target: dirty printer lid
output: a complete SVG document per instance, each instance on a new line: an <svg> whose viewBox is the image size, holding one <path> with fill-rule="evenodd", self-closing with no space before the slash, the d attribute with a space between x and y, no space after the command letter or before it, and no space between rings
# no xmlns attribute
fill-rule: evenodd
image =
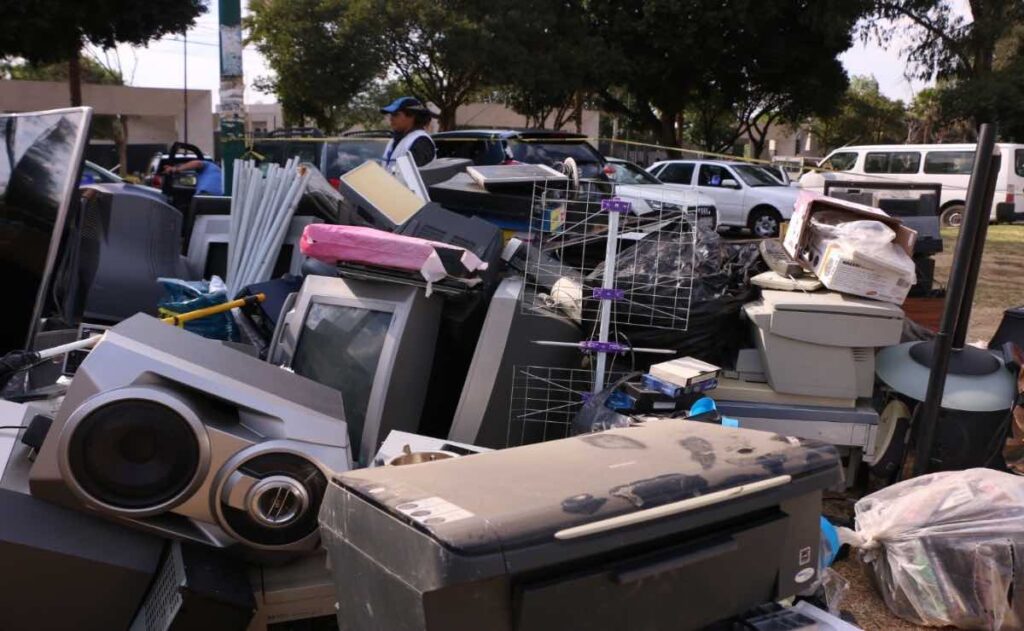
<svg viewBox="0 0 1024 631"><path fill-rule="evenodd" d="M794 311L854 315L903 319L903 311L897 306L889 303L866 299L857 298L832 291L809 292L800 292L769 290L762 291L763 303L777 311Z"/></svg>
<svg viewBox="0 0 1024 631"><path fill-rule="evenodd" d="M448 548L463 554L481 554L552 542L576 528L641 511L747 485L748 489L784 487L803 477L818 475L833 476L822 487L839 479L838 454L831 445L769 433L680 420L657 420L637 426L419 465L363 469L338 475L334 482L379 508L425 531ZM741 500L727 497L707 507Z"/></svg>

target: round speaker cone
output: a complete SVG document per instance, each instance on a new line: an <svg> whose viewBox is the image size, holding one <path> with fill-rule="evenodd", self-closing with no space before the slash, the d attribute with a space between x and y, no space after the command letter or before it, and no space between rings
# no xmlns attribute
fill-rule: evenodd
<svg viewBox="0 0 1024 631"><path fill-rule="evenodd" d="M181 415L159 403L138 399L128 399L104 405L87 416L75 427L69 443L68 460L74 478L84 491L96 500L112 506L128 509L152 507L172 500L188 486L199 468L200 446L192 428Z"/></svg>

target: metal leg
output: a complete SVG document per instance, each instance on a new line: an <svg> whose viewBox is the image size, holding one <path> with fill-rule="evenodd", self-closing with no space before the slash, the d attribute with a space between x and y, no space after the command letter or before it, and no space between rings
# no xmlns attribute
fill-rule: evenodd
<svg viewBox="0 0 1024 631"><path fill-rule="evenodd" d="M845 485L847 489L851 488L854 484L863 458L863 448L859 447L850 447L846 471L846 476Z"/></svg>

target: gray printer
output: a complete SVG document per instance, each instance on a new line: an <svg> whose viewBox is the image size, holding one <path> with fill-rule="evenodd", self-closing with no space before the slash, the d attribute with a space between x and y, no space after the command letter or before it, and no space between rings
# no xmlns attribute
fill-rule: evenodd
<svg viewBox="0 0 1024 631"><path fill-rule="evenodd" d="M769 433L680 420L656 420L632 427L422 464L366 469L340 474L332 482L320 514L322 536L334 575L341 631L537 631L578 629L649 631L697 629L765 602L786 598L810 588L816 575L822 490L841 479L835 447Z"/></svg>
<svg viewBox="0 0 1024 631"><path fill-rule="evenodd" d="M753 334L769 384L778 393L844 398L871 397L873 388L875 348L900 343L904 314L900 308L889 303L856 298L829 291L810 293L765 290L759 302L748 303L742 310L751 323Z"/></svg>

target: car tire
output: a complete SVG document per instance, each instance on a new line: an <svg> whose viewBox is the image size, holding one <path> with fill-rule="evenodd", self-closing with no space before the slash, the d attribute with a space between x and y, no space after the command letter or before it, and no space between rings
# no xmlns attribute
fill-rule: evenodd
<svg viewBox="0 0 1024 631"><path fill-rule="evenodd" d="M954 204L943 210L940 216L940 223L942 227L950 227L959 228L962 224L965 208L963 204Z"/></svg>
<svg viewBox="0 0 1024 631"><path fill-rule="evenodd" d="M748 216L748 227L755 237L760 238L771 238L779 236L781 227L782 219L781 215L775 208L768 206L761 206L753 209Z"/></svg>

